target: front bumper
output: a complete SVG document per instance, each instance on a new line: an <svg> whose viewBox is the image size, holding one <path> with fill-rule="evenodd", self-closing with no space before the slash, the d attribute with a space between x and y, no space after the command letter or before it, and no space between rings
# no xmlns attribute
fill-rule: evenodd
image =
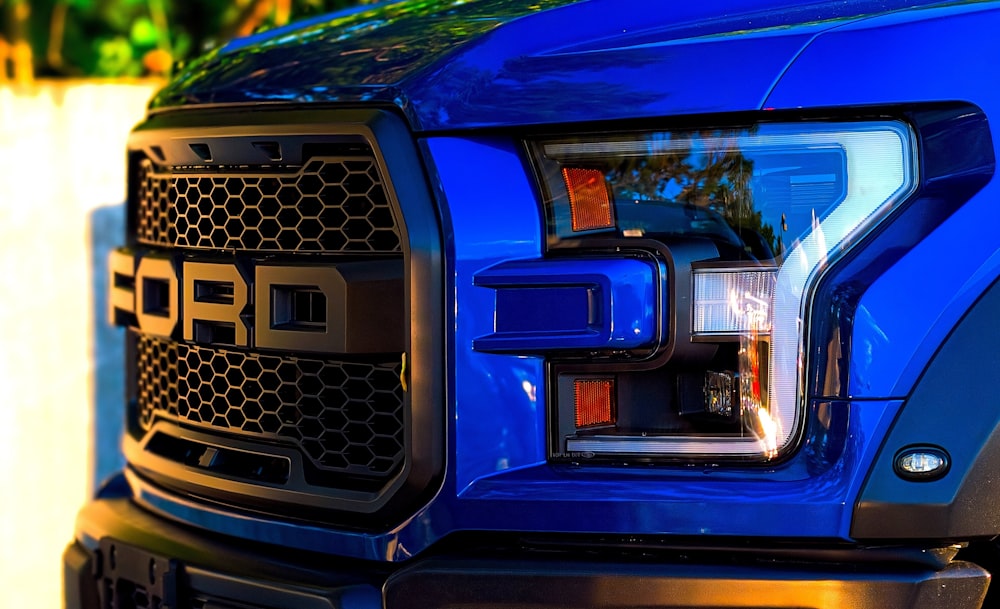
<svg viewBox="0 0 1000 609"><path fill-rule="evenodd" d="M963 609L981 606L990 579L986 570L959 560L940 564L845 562L806 563L749 557L738 562L708 558L631 556L583 552L467 551L433 552L400 565L353 560L259 544L251 545L193 531L148 514L126 498L99 499L83 509L78 519L77 538L64 555L66 609L145 607L162 609L261 608L427 609L440 607L662 608L854 607Z"/></svg>

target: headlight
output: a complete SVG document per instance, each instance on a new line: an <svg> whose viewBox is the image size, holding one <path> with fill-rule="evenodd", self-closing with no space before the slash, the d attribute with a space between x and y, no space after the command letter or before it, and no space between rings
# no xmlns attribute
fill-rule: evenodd
<svg viewBox="0 0 1000 609"><path fill-rule="evenodd" d="M907 124L892 121L761 124L729 130L659 132L545 139L529 143L543 189L550 259L591 255L652 256L665 274L657 312L658 341L647 350L549 355L553 377L551 425L552 456L557 459L686 457L696 459L725 457L771 459L793 446L802 423L805 335L810 294L826 268L849 249L913 191L917 182L914 137Z"/></svg>

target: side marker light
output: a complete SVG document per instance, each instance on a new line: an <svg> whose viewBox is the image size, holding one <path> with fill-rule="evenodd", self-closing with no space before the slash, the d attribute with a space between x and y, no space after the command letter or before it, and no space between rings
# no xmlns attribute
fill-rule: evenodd
<svg viewBox="0 0 1000 609"><path fill-rule="evenodd" d="M906 480L915 481L930 481L939 479L947 473L950 467L950 460L947 452L941 448L928 446L907 447L898 453L894 461L894 469L897 475Z"/></svg>

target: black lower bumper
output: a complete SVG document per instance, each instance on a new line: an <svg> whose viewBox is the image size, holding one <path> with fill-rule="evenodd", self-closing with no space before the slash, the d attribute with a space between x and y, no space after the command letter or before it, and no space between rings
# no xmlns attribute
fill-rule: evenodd
<svg viewBox="0 0 1000 609"><path fill-rule="evenodd" d="M937 570L926 565L820 564L750 561L740 565L635 559L613 562L554 554L551 560L534 553L515 558L441 555L396 565L340 559L283 549L279 546L246 545L179 527L147 513L125 499L103 499L88 505L79 516L78 540L69 546L64 557L66 609L212 609L217 608L262 609L295 608L314 609L553 608L802 608L980 608L989 582L989 574L976 565L956 560Z"/></svg>

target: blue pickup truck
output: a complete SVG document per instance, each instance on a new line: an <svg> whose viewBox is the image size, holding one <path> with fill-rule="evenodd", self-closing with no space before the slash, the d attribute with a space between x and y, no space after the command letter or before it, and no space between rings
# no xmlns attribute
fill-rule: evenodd
<svg viewBox="0 0 1000 609"><path fill-rule="evenodd" d="M123 468L81 512L63 563L67 609L117 609L964 608L983 606L1000 553L1000 201L993 126L1000 124L1000 4L988 2L731 0L671 3L649 0L426 0L357 8L237 40L190 64L156 96L128 142L128 223L124 244L110 256L109 314L128 345Z"/></svg>

